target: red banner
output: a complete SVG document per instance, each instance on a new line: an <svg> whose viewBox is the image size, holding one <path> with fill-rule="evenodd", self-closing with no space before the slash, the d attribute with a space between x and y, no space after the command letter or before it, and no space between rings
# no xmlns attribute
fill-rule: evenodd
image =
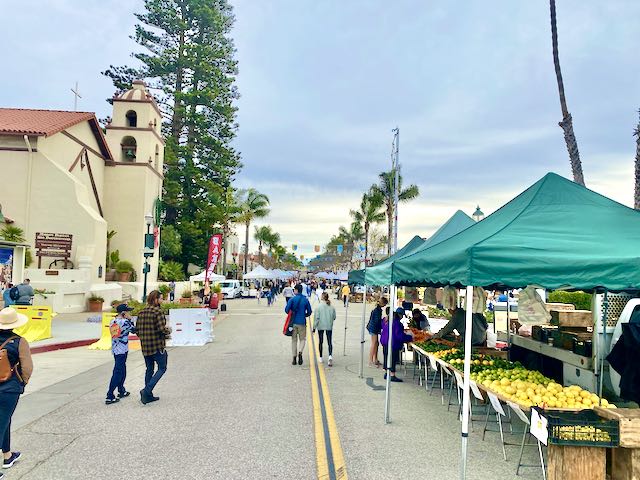
<svg viewBox="0 0 640 480"><path fill-rule="evenodd" d="M207 263L205 281L205 294L208 294L209 290L209 276L214 273L219 259L222 246L222 234L215 234L210 238L208 255L207 259Z"/></svg>

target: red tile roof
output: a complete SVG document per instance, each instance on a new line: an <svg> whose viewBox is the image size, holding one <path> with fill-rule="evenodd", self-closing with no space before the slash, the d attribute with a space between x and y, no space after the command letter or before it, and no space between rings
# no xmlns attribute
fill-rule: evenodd
<svg viewBox="0 0 640 480"><path fill-rule="evenodd" d="M49 136L82 122L90 120L95 118L94 113L88 112L57 111L53 110L38 110L6 108L0 108L0 134L25 134Z"/></svg>
<svg viewBox="0 0 640 480"><path fill-rule="evenodd" d="M99 124L93 112L82 112L32 109L0 108L0 134L11 135L26 135L49 136L58 133L84 121L88 121L100 146L101 151L105 159L112 160L112 157Z"/></svg>

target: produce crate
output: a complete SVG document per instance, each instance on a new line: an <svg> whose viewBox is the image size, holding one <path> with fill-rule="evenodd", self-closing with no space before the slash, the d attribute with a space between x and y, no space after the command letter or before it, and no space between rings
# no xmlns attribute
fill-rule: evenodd
<svg viewBox="0 0 640 480"><path fill-rule="evenodd" d="M558 327L554 326L544 325L534 325L532 328L532 337L533 339L544 343L548 343L548 339L552 338L556 335L558 331Z"/></svg>
<svg viewBox="0 0 640 480"><path fill-rule="evenodd" d="M575 310L575 306L573 304L555 303L546 303L545 305L547 309L547 311L551 312L553 310L560 311L564 311Z"/></svg>
<svg viewBox="0 0 640 480"><path fill-rule="evenodd" d="M593 357L593 351L592 340L585 340L574 338L573 345L573 352L579 355L587 357Z"/></svg>
<svg viewBox="0 0 640 480"><path fill-rule="evenodd" d="M559 348L565 349L566 350L573 351L575 341L581 341L592 340L593 334L585 332L569 331L559 330L553 338L553 346Z"/></svg>
<svg viewBox="0 0 640 480"><path fill-rule="evenodd" d="M594 323L592 312L587 310L576 310L564 311L552 310L550 313L552 318L550 322L554 325L557 325L561 327L593 327Z"/></svg>
<svg viewBox="0 0 640 480"><path fill-rule="evenodd" d="M542 415L546 417L548 421L549 443L555 445L611 448L618 447L620 439L619 421L602 419L595 411L589 409L580 411L541 411Z"/></svg>
<svg viewBox="0 0 640 480"><path fill-rule="evenodd" d="M625 408L611 409L599 407L595 407L594 411L604 418L619 422L620 436L620 446L631 449L640 449L640 409Z"/></svg>

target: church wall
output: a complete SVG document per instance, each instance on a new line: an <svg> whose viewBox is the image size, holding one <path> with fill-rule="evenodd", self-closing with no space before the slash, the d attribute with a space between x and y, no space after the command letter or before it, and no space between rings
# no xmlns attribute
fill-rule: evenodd
<svg viewBox="0 0 640 480"><path fill-rule="evenodd" d="M0 203L2 207L4 215L15 221L14 225L25 230L27 195L27 182L29 158L28 152L23 152L0 150L0 170L2 174L0 181ZM19 137L22 141L20 147L26 146L23 139ZM7 144L3 142L0 145L4 146ZM17 139L14 136L12 140Z"/></svg>
<svg viewBox="0 0 640 480"><path fill-rule="evenodd" d="M68 171L79 153L83 148L80 144L60 133L45 138L41 138L39 142L39 150L64 170ZM101 203L103 203L104 177L105 162L102 158L88 151L88 155L93 176ZM100 152L98 144L88 122L83 122L68 129L66 131L95 150ZM71 173L88 190L92 207L98 211L97 204L87 168L82 168L78 162Z"/></svg>

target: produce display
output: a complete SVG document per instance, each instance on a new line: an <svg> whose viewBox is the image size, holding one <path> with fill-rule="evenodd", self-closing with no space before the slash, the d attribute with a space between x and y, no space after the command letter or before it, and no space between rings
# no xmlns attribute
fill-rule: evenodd
<svg viewBox="0 0 640 480"><path fill-rule="evenodd" d="M414 344L426 352L430 353L437 352L444 350L449 350L450 348L449 346L438 343L434 341L419 342L415 341Z"/></svg>
<svg viewBox="0 0 640 480"><path fill-rule="evenodd" d="M563 426L561 427L554 427L552 432L554 436L560 440L570 441L587 442L608 443L612 441L609 432L593 426Z"/></svg>
<svg viewBox="0 0 640 480"><path fill-rule="evenodd" d="M430 339L432 335L428 332L423 330L411 327L410 329L413 335L413 339L414 343L420 342L424 342Z"/></svg>
<svg viewBox="0 0 640 480"><path fill-rule="evenodd" d="M588 409L598 406L609 408L617 408L605 399L576 385L565 387L546 377L542 373L524 368L520 363L481 354L471 354L471 379L491 391L526 408L537 406L544 409L556 409L577 410ZM461 371L464 365L464 351L458 348L450 348L428 342L419 347L448 363ZM579 433L598 435L603 432L585 430Z"/></svg>

